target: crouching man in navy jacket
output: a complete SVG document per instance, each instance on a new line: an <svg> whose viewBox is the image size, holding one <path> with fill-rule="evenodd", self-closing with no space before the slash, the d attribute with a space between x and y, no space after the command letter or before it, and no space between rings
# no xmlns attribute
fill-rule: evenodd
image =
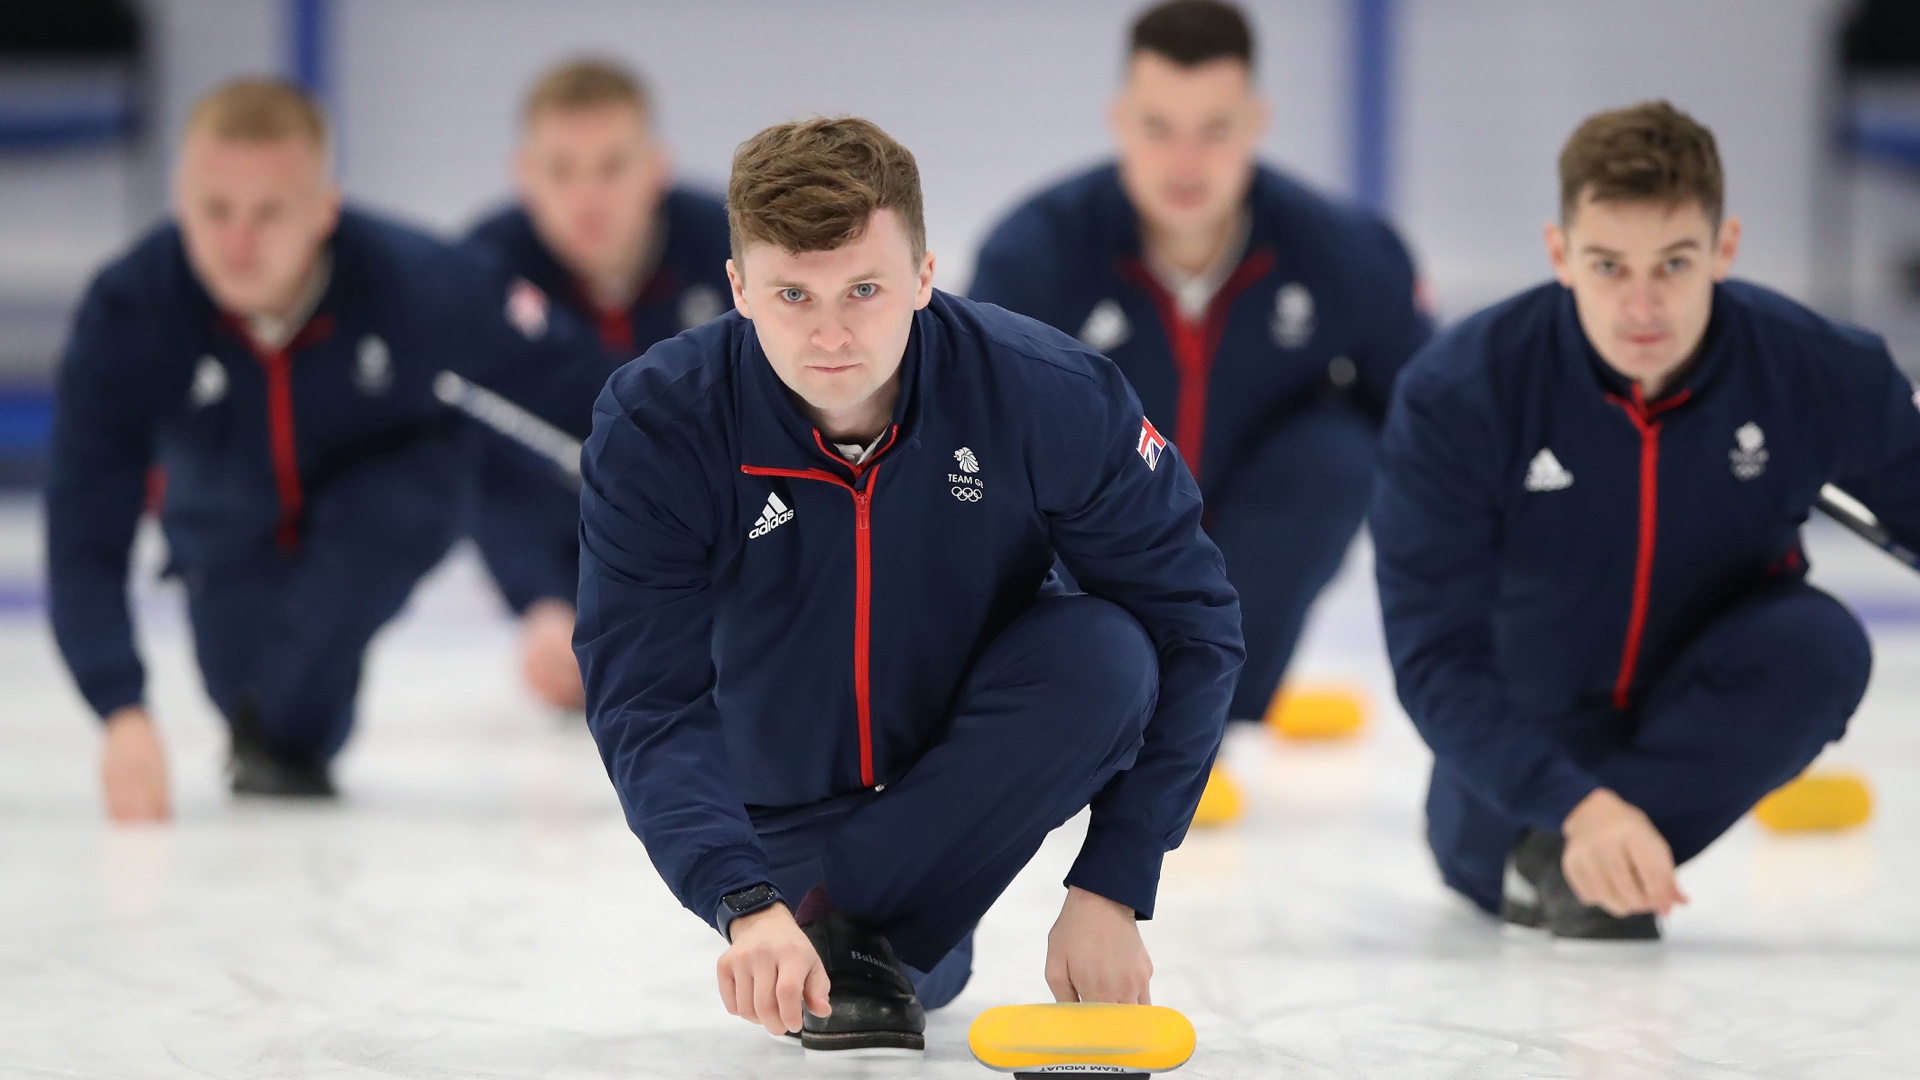
<svg viewBox="0 0 1920 1080"><path fill-rule="evenodd" d="M1381 426L1396 375L1432 332L1417 300L1414 265L1391 227L1362 210L1338 204L1256 159L1268 112L1255 83L1254 36L1243 12L1223 0L1168 0L1143 12L1132 26L1124 87L1110 112L1119 158L1039 192L997 225L980 251L970 297L1039 318L1113 358L1140 395L1149 416L1181 451L1205 494L1207 531L1221 549L1241 603L1248 656L1229 714L1238 720L1264 717L1290 663L1310 609L1341 563L1367 508Z"/></svg>
<svg viewBox="0 0 1920 1080"><path fill-rule="evenodd" d="M671 184L667 148L656 135L652 101L636 73L604 60L581 59L560 64L537 80L523 105L522 139L516 160L519 204L491 214L472 228L466 242L491 254L548 295L556 309L591 324L612 365L626 362L661 340L726 311L727 216L719 197ZM524 670L529 688L554 707L578 710L584 705L581 678L571 646L578 576L579 497L570 487L557 482L553 463L503 436L484 432L477 448L480 474L473 538L504 599L522 621Z"/></svg>
<svg viewBox="0 0 1920 1080"><path fill-rule="evenodd" d="M177 224L163 225L98 275L81 306L58 376L47 513L51 619L60 649L86 700L108 722L102 775L109 812L122 821L166 817L169 803L163 750L149 716L126 596L130 549L153 476L171 565L185 586L197 658L208 692L233 729L232 789L242 794L315 796L332 792L327 763L348 737L366 646L460 533L470 472L466 423L435 398L435 376L449 368L518 397L553 422L586 433L592 402L612 368L588 336L547 326L547 302L536 288L421 233L345 209L328 175L327 129L319 109L295 87L247 80L216 91L197 105L188 123L176 185Z"/></svg>
<svg viewBox="0 0 1920 1080"><path fill-rule="evenodd" d="M1110 362L1042 323L933 291L917 168L910 153L870 123L846 118L773 126L740 147L729 189L734 313L659 345L617 373L600 400L584 460L582 575L577 633L591 727L631 824L676 896L731 939L718 971L728 1011L820 1049L921 1048L925 1009L950 1001L970 973L971 929L1053 828L1091 804L1091 823L1048 946L1047 981L1061 1000L1146 1002L1151 968L1134 920L1151 916L1163 852L1180 843L1216 753L1242 652L1237 605L1218 552L1200 529L1200 498L1189 473ZM1068 595L1049 580L1057 556L1088 592Z"/></svg>
<svg viewBox="0 0 1920 1080"><path fill-rule="evenodd" d="M1372 518L1387 639L1403 703L1437 757L1428 801L1429 837L1447 884L1510 921L1570 937L1648 939L1683 896L1673 872L1842 735L1867 683L1871 654L1861 624L1840 602L1807 583L1799 532L1823 484L1836 483L1864 502L1909 546L1920 541L1920 427L1913 390L1875 336L1829 322L1771 291L1726 279L1741 236L1738 220L1722 218L1722 170L1711 132L1663 102L1592 116L1573 135L1560 157L1562 223L1546 234L1557 280L1475 315L1432 344L1405 371L1390 415Z"/></svg>

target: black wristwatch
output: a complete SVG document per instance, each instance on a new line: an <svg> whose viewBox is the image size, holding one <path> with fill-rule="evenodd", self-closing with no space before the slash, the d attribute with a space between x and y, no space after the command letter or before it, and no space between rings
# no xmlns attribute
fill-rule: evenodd
<svg viewBox="0 0 1920 1080"><path fill-rule="evenodd" d="M722 897L722 905L729 920L747 915L771 906L780 900L780 894L774 886L768 883L762 883L752 887L727 894Z"/></svg>

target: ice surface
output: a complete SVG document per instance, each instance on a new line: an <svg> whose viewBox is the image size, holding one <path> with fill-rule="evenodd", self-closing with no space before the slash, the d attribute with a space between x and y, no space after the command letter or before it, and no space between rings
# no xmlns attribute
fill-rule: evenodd
<svg viewBox="0 0 1920 1080"><path fill-rule="evenodd" d="M537 707L518 686L512 632L469 555L445 565L375 648L359 732L340 764L341 804L311 809L231 806L218 780L223 736L193 673L177 595L167 585L138 588L154 697L172 754L178 820L168 828L111 829L102 823L95 786L97 735L55 656L38 601L37 515L23 501L0 507L0 1078L160 1078L985 1077L963 1046L969 1019L990 1005L1046 999L1041 959L1079 823L1057 834L981 926L976 979L954 1006L933 1015L923 1063L814 1059L723 1013L712 980L720 939L672 901L625 826L586 731ZM1920 1076L1920 579L1836 529L1811 530L1817 575L1867 614L1878 649L1874 683L1848 740L1830 754L1871 774L1880 804L1873 824L1850 836L1779 839L1744 823L1681 875L1696 902L1673 919L1661 947L1573 948L1512 939L1440 888L1419 834L1426 753L1391 700L1363 544L1316 615L1299 672L1360 680L1379 704L1368 736L1346 747L1280 747L1255 730L1236 734L1226 757L1247 788L1249 817L1232 831L1196 835L1168 860L1159 917L1144 928L1158 970L1153 997L1194 1019L1201 1049L1180 1077L1463 1077L1864 1078Z"/></svg>

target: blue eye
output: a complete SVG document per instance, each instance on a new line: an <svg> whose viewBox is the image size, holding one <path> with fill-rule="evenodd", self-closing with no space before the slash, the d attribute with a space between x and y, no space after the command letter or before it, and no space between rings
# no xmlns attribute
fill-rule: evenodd
<svg viewBox="0 0 1920 1080"><path fill-rule="evenodd" d="M1686 258L1677 257L1669 260L1666 264L1666 268L1669 273L1679 273L1687 269L1690 264Z"/></svg>
<svg viewBox="0 0 1920 1080"><path fill-rule="evenodd" d="M863 299L870 298L876 294L878 290L877 284L869 283L860 283L853 287L852 291L852 295L857 298Z"/></svg>
<svg viewBox="0 0 1920 1080"><path fill-rule="evenodd" d="M805 299L805 295L803 291L797 288L787 288L780 291L780 298L789 303L799 303Z"/></svg>

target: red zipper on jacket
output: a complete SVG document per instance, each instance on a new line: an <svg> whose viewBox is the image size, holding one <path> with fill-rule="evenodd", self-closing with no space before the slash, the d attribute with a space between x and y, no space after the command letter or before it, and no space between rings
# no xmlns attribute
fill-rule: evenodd
<svg viewBox="0 0 1920 1080"><path fill-rule="evenodd" d="M1123 263L1122 270L1147 292L1168 338L1178 379L1174 440L1197 482L1205 433L1211 374L1232 305L1239 295L1271 270L1276 260L1272 252L1264 248L1250 253L1219 288L1200 321L1186 318L1173 295L1136 259Z"/></svg>
<svg viewBox="0 0 1920 1080"><path fill-rule="evenodd" d="M305 501L298 465L291 383L292 356L294 352L322 341L331 333L333 322L329 314L312 318L285 346L271 349L257 342L243 321L227 314L223 321L246 345L265 373L270 450L279 504L276 543L284 553L298 548L300 515Z"/></svg>
<svg viewBox="0 0 1920 1080"><path fill-rule="evenodd" d="M871 502L880 467L875 460L891 446L899 430L896 425L890 428L886 439L866 464L846 466L853 472L853 481L821 468L787 469L742 465L740 470L747 475L781 477L826 482L843 488L852 496L855 513L855 542L854 677L861 783L866 788L877 788L874 760L870 684L871 632ZM829 453L817 429L813 437L823 453ZM865 487L855 486L865 477Z"/></svg>
<svg viewBox="0 0 1920 1080"><path fill-rule="evenodd" d="M1624 410L1640 435L1639 516L1636 564L1630 613L1620 666L1613 693L1613 703L1616 709L1625 709L1629 703L1646 624L1657 535L1659 437L1661 429L1660 414L1678 406L1689 398L1691 392L1684 390L1667 399L1648 405L1640 388L1635 384L1631 399L1609 394L1606 398Z"/></svg>

